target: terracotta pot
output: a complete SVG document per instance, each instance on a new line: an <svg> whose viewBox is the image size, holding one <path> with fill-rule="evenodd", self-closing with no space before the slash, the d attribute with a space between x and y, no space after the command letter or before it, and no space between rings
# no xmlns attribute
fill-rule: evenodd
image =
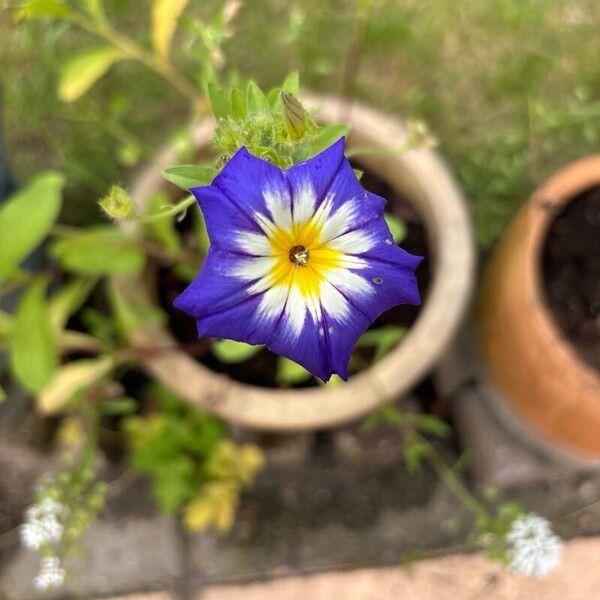
<svg viewBox="0 0 600 600"><path fill-rule="evenodd" d="M495 250L485 272L477 309L479 337L489 379L504 400L510 413L515 413L525 424L526 434L539 442L575 456L600 458L600 374L581 360L576 350L560 331L547 306L541 273L542 258L547 232L555 216L571 200L587 189L600 184L600 154L576 162L559 171L537 190L513 220Z"/></svg>
<svg viewBox="0 0 600 600"><path fill-rule="evenodd" d="M163 351L147 359L145 366L150 373L182 396L186 401L213 412L230 422L266 430L306 430L333 426L359 417L383 402L403 394L425 375L450 342L468 305L473 283L474 252L470 224L464 201L449 172L437 155L432 150L417 150L398 157L364 156L365 167L405 194L415 205L425 222L432 254L432 277L427 299L416 322L402 343L371 368L351 377L348 383L334 387L283 390L262 388L237 382L224 375L215 373L180 350ZM406 137L406 129L398 120L384 116L363 106L323 97L304 97L305 102L317 109L317 116L322 122L347 121L353 129L347 147L369 147L392 150L401 146ZM142 209L154 193L163 186L162 169L177 162L174 150L168 148L134 184L132 194L138 206ZM137 334L134 343L173 346L174 340L166 328L154 327ZM205 120L193 129L193 136L199 150L207 145L215 124ZM146 281L121 281L122 291L148 298Z"/></svg>

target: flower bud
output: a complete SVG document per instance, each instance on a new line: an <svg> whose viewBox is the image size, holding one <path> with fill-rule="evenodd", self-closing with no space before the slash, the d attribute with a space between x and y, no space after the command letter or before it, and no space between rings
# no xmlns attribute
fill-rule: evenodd
<svg viewBox="0 0 600 600"><path fill-rule="evenodd" d="M113 185L107 195L99 201L99 205L110 218L119 219L124 219L131 215L133 211L133 200L124 188L120 186Z"/></svg>
<svg viewBox="0 0 600 600"><path fill-rule="evenodd" d="M280 95L286 127L286 131L293 140L297 140L301 138L307 133L315 129L315 125L309 114L294 95L287 91L283 90Z"/></svg>

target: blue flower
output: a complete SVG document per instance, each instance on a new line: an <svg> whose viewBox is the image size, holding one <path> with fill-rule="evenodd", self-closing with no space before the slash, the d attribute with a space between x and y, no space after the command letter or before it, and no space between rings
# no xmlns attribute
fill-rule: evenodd
<svg viewBox="0 0 600 600"><path fill-rule="evenodd" d="M210 249L199 275L175 301L174 305L196 319L199 336L225 338L266 346L273 351L298 363L326 382L334 372L347 380L349 357L358 338L381 313L400 303L420 303L414 270L423 258L409 254L396 245L383 217L384 199L363 189L344 155L344 137L317 156L284 170L253 156L244 147L237 151L211 185L192 189L205 218L210 244Z"/></svg>

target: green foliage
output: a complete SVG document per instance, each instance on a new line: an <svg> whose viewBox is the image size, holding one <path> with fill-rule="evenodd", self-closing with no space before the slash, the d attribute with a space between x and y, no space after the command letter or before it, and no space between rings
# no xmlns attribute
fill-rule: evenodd
<svg viewBox="0 0 600 600"><path fill-rule="evenodd" d="M81 278L75 278L64 284L49 300L49 308L51 321L55 332L59 332L65 327L70 316L80 308L86 300L96 283L96 279L92 278L83 277Z"/></svg>
<svg viewBox="0 0 600 600"><path fill-rule="evenodd" d="M385 220L391 233L393 237L393 241L398 244L402 243L406 236L407 232L407 227L405 223L390 213L385 212L384 216Z"/></svg>
<svg viewBox="0 0 600 600"><path fill-rule="evenodd" d="M279 385L286 387L296 385L312 379L311 373L297 363L280 355L277 359L276 376L276 380Z"/></svg>
<svg viewBox="0 0 600 600"><path fill-rule="evenodd" d="M117 228L108 226L98 226L70 233L55 241L51 247L51 252L55 259L68 271L82 275L99 276L113 274L131 274L141 270L145 260L144 254L136 244Z"/></svg>
<svg viewBox="0 0 600 600"><path fill-rule="evenodd" d="M15 12L15 19L19 21L38 18L56 18L67 19L72 16L73 12L69 5L59 0L29 0L21 5Z"/></svg>
<svg viewBox="0 0 600 600"><path fill-rule="evenodd" d="M151 476L153 494L161 510L168 514L173 514L187 502L195 498L201 485L209 480L205 471L206 461L226 434L225 427L213 417L185 405L173 394L164 388L156 385L149 392L160 410L146 417L136 416L127 418L124 426L129 442L131 454L130 458L132 469Z"/></svg>
<svg viewBox="0 0 600 600"><path fill-rule="evenodd" d="M213 112L217 118L218 124L213 141L224 162L243 146L251 153L281 167L288 167L315 154L315 149L322 145L321 132L308 113L289 89L297 89L297 74L291 74L281 88L275 88L265 95L255 82L251 81L244 88L235 86L230 89L224 89L213 83L209 84L207 89ZM324 133L328 136L332 135L330 130Z"/></svg>
<svg viewBox="0 0 600 600"><path fill-rule="evenodd" d="M505 501L498 504L494 513L490 512L482 513L476 518L474 527L470 535L471 539L481 547L489 558L503 563L507 563L507 547L506 536L510 529L513 522L519 517L526 513L519 503L511 501Z"/></svg>
<svg viewBox="0 0 600 600"><path fill-rule="evenodd" d="M100 47L85 51L81 54L70 59L65 64L61 73L58 89L58 97L65 102L73 102L78 99L84 94L101 78L105 75L113 64L128 57L120 51L112 47Z"/></svg>
<svg viewBox="0 0 600 600"><path fill-rule="evenodd" d="M391 325L368 330L358 339L357 348L368 347L374 347L375 351L372 362L376 362L382 358L400 342L405 336L407 332L405 328Z"/></svg>
<svg viewBox="0 0 600 600"><path fill-rule="evenodd" d="M52 380L58 365L58 353L55 334L48 305L45 297L46 287L46 281L38 280L33 283L23 295L16 311L10 349L10 359L11 371L24 388L33 392L39 391Z"/></svg>
<svg viewBox="0 0 600 600"><path fill-rule="evenodd" d="M126 343L134 332L151 324L163 324L167 318L159 306L143 303L136 299L133 302L116 284L112 278L106 282L106 293L112 312L112 320L111 324L121 340Z"/></svg>
<svg viewBox="0 0 600 600"><path fill-rule="evenodd" d="M166 217L162 219L158 219L147 224L147 228L154 239L167 251L176 255L181 249L181 241L179 235L174 226L174 217ZM169 200L165 193L161 191L156 194L151 198L148 208L150 214L158 213L163 208L169 205Z"/></svg>
<svg viewBox="0 0 600 600"><path fill-rule="evenodd" d="M161 510L167 514L172 514L185 507L184 521L187 527L196 532L212 524L223 532L230 527L242 487L251 483L257 471L263 465L263 458L259 450L251 445L239 446L227 440L225 427L215 418L183 404L174 394L159 386L152 386L151 395L160 410L144 417L137 416L125 418L125 428L131 451L131 465L134 470L149 475L152 481L153 494Z"/></svg>
<svg viewBox="0 0 600 600"><path fill-rule="evenodd" d="M255 355L263 349L263 346L259 345L252 345L228 339L223 339L213 343L211 349L212 353L222 362L226 364L234 364L246 361Z"/></svg>
<svg viewBox="0 0 600 600"><path fill-rule="evenodd" d="M96 385L108 375L119 362L111 355L102 355L94 358L71 361L60 367L48 385L42 389L37 400L37 408L44 414L54 414L63 410L72 402L79 399L81 394Z"/></svg>
<svg viewBox="0 0 600 600"><path fill-rule="evenodd" d="M151 34L154 51L163 58L167 58L169 54L172 40L177 25L177 21L188 4L188 0L154 0L151 9Z"/></svg>
<svg viewBox="0 0 600 600"><path fill-rule="evenodd" d="M26 186L7 200L0 209L0 280L13 275L19 264L27 255L39 245L48 234L58 216L61 206L61 193L64 183L64 177L59 173L49 171L38 175Z"/></svg>
<svg viewBox="0 0 600 600"><path fill-rule="evenodd" d="M183 190L187 191L193 187L209 185L217 173L217 171L214 167L210 167L190 164L191 165L180 165L168 168L163 171L164 178Z"/></svg>

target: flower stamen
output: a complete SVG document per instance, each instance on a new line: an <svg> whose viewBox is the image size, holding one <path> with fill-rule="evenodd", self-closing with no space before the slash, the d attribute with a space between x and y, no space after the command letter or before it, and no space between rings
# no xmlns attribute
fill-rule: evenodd
<svg viewBox="0 0 600 600"><path fill-rule="evenodd" d="M291 248L289 252L289 258L291 262L297 265L302 266L306 266L308 262L309 256L309 252L307 248L301 245L296 245Z"/></svg>

